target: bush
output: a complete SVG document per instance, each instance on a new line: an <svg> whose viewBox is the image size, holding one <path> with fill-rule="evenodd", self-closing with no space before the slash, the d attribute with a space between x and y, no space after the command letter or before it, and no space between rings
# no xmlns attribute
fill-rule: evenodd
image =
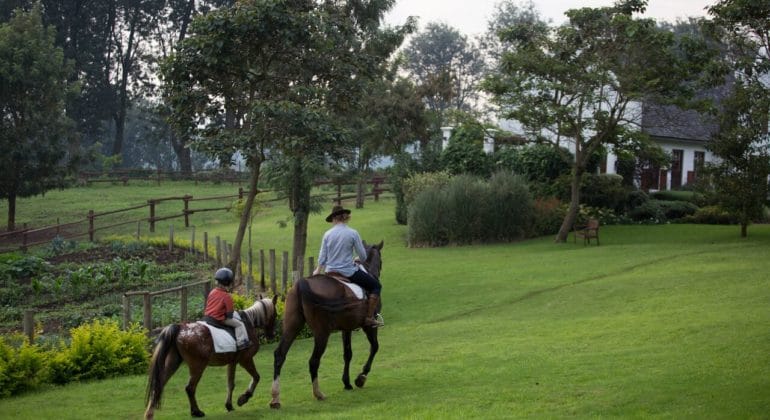
<svg viewBox="0 0 770 420"><path fill-rule="evenodd" d="M535 199L534 204L534 212L535 216L534 225L534 234L538 236L549 235L558 233L567 211L567 207L561 203L557 198L548 198L546 199Z"/></svg>
<svg viewBox="0 0 770 420"><path fill-rule="evenodd" d="M470 174L483 177L487 177L491 173L492 167L492 161L490 156L484 152L482 146L461 141L450 141L448 147L441 153L441 162L443 167L451 174Z"/></svg>
<svg viewBox="0 0 770 420"><path fill-rule="evenodd" d="M633 220L641 222L654 223L660 223L668 221L681 219L687 216L695 214L698 208L695 204L684 201L677 201L657 200L651 199L628 212L628 216Z"/></svg>
<svg viewBox="0 0 770 420"><path fill-rule="evenodd" d="M138 374L146 371L148 364L150 342L141 327L134 325L127 331L121 331L117 322L96 320L91 323L82 325L71 330L71 342L68 348L61 346L57 356L51 360L51 378L54 383L64 383L77 380L102 379L129 374Z"/></svg>
<svg viewBox="0 0 770 420"><path fill-rule="evenodd" d="M445 196L440 188L435 187L426 190L415 197L414 201L409 207L408 215L409 225L408 234L409 244L413 246L417 244L421 244L429 246L441 246L447 244L449 236L448 232L449 228L446 213L446 201Z"/></svg>
<svg viewBox="0 0 770 420"><path fill-rule="evenodd" d="M443 188L434 187L424 191L417 196L409 209L409 242L411 246L427 245L432 246L441 246L449 243L458 244L481 242L515 240L531 236L534 232L533 226L535 218L532 200L523 178L507 173L498 173L488 182L469 176L457 176Z"/></svg>
<svg viewBox="0 0 770 420"><path fill-rule="evenodd" d="M665 216L663 210L660 205L658 200L649 200L632 209L628 213L628 217L637 222L652 223L659 223L665 220Z"/></svg>
<svg viewBox="0 0 770 420"><path fill-rule="evenodd" d="M627 193L627 189L622 184L622 176L611 174L603 174L599 175L591 174L587 174L582 177L581 194L581 202L587 206L611 209L617 211L622 211L626 201Z"/></svg>
<svg viewBox="0 0 770 420"><path fill-rule="evenodd" d="M534 226L535 216L535 207L525 179L521 176L515 175L511 172L500 171L493 175L488 184L489 189L488 196L486 227L487 233L483 236L489 240L504 241L517 240L532 236L535 232Z"/></svg>
<svg viewBox="0 0 770 420"><path fill-rule="evenodd" d="M6 397L19 394L37 387L42 383L46 382L48 377L47 362L48 355L38 347L30 344L26 337L16 336L11 338L22 343L18 346L14 346L4 337L0 337L0 397Z"/></svg>
<svg viewBox="0 0 770 420"><path fill-rule="evenodd" d="M698 209L691 215L683 217L681 221L687 223L712 224L723 224L725 225L738 223L737 218L732 215L727 211L717 206L707 206Z"/></svg>
<svg viewBox="0 0 770 420"><path fill-rule="evenodd" d="M500 170L509 170L526 177L528 181L551 183L562 176L570 174L572 162L570 152L565 149L558 150L553 146L545 144L534 144L523 147L505 148L500 150L494 155L496 168Z"/></svg>

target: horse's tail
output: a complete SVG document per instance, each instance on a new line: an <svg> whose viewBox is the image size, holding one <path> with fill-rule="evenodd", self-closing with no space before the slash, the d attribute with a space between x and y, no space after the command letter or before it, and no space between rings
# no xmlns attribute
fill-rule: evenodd
<svg viewBox="0 0 770 420"><path fill-rule="evenodd" d="M337 313L345 311L359 304L356 302L352 302L344 298L326 298L314 293L306 278L300 278L296 284L298 293L298 297L300 297L300 302L305 301L315 306L332 313Z"/></svg>
<svg viewBox="0 0 770 420"><path fill-rule="evenodd" d="M172 324L165 327L158 336L157 341L149 367L149 375L146 393L146 398L145 403L148 404L148 408L160 408L163 389L166 382L181 364L182 360L175 342L180 330L179 324ZM165 360L170 356L173 358L171 363L167 365ZM168 371L164 371L166 366L168 366Z"/></svg>

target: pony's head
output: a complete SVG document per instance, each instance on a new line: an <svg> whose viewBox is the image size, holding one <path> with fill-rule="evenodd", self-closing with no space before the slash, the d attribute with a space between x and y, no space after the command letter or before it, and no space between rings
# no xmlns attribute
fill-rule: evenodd
<svg viewBox="0 0 770 420"><path fill-rule="evenodd" d="M249 318L254 327L260 328L264 331L266 338L270 340L274 339L277 315L276 303L278 298L277 295L272 298L260 298L250 307L243 311Z"/></svg>

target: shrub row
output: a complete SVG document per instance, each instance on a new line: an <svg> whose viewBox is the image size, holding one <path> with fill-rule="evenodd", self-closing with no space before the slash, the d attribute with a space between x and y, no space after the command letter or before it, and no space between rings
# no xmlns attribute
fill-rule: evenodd
<svg viewBox="0 0 770 420"><path fill-rule="evenodd" d="M438 246L448 244L463 244L477 242L506 241L517 240L533 235L535 220L534 202L524 179L509 172L498 172L488 181L466 175L454 177L446 185L427 188L416 196L409 208L409 241L411 246Z"/></svg>
<svg viewBox="0 0 770 420"><path fill-rule="evenodd" d="M117 322L97 320L71 330L71 338L68 343L62 340L52 344L31 344L26 337L19 335L0 337L0 397L7 397L34 389L44 384L63 384L74 381L109 378L124 375L145 373L148 365L150 341L141 327L135 326L127 331L121 331Z"/></svg>

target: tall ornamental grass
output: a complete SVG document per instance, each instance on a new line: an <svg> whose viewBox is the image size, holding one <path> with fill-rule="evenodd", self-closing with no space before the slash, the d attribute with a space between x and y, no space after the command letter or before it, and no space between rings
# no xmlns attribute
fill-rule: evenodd
<svg viewBox="0 0 770 420"><path fill-rule="evenodd" d="M466 175L457 176L444 186L439 186L426 189L416 195L409 209L409 227L408 238L411 246L434 246L488 242L512 241L530 237L534 234L535 206L526 182L523 178L508 172L498 172L488 181Z"/></svg>

